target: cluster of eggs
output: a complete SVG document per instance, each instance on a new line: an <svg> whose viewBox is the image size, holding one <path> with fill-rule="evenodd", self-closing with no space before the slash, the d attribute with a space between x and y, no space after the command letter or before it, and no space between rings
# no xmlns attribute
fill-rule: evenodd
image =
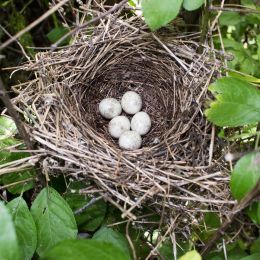
<svg viewBox="0 0 260 260"><path fill-rule="evenodd" d="M137 93L133 91L127 91L123 96L120 102L114 98L106 98L101 101L99 105L99 111L102 116L107 119L111 119L108 126L108 131L110 135L114 138L119 139L119 144L120 148L127 150L135 150L140 148L142 144L142 136L148 133L151 127L151 121L150 117L146 112L140 111L142 107L142 101L141 96ZM122 109L125 113L133 116L130 122L127 116L119 115L122 113Z"/></svg>

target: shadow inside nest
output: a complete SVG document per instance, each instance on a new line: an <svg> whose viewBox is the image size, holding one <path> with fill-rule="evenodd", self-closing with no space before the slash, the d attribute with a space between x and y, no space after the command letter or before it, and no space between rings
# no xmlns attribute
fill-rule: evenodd
<svg viewBox="0 0 260 260"><path fill-rule="evenodd" d="M108 52L109 59L97 65L98 69L94 68L92 72L94 76L86 79L85 83L77 85L79 89L77 96L80 116L96 133L109 142L114 149L119 149L116 139L113 139L108 132L108 121L101 116L98 110L98 105L105 97L112 97L120 100L125 92L131 90L135 91L141 95L143 102L143 106L142 110L148 113L151 117L152 123L152 127L149 133L143 137L144 157L148 150L151 152L153 157L158 157L165 156L169 154L177 161L183 161L187 164L192 166L205 165L208 160L208 149L211 136L211 127L207 122L203 115L203 102L207 95L206 91L203 95L201 100L196 101L203 91L202 87L208 76L207 72L202 70L192 78L184 69L179 66L170 58L168 54L162 51L160 44L151 43L152 48L149 47L132 50L127 44L123 44L118 51L115 47L112 55Z"/></svg>

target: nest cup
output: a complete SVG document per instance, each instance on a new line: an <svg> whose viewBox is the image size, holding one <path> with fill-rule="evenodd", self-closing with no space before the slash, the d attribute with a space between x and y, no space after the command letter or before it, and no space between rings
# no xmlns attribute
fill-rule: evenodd
<svg viewBox="0 0 260 260"><path fill-rule="evenodd" d="M204 210L213 210L221 213L227 213L233 201L229 201L228 174L218 156L222 148L216 142L213 128L206 120L203 114L205 100L208 99L207 87L211 79L217 76L221 64L215 57L212 49L206 46L202 54L198 54L199 43L188 37L160 33L156 35L149 33L142 20L137 17L127 19L114 15L107 22L99 23L90 37L85 29L77 34L72 45L50 52L38 52L35 62L26 64L23 68L35 72L35 78L25 85L17 87L16 91L20 94L14 101L19 111L26 110L30 121L27 125L32 139L36 141L39 148L44 150L41 161L49 174L60 171L84 182L89 179L92 184L87 192L93 194L97 191L121 210L124 217L136 219L137 209L145 205L159 212L164 211L180 217L175 221L187 225L187 218L191 220L199 218ZM120 100L123 94L131 89L142 95L143 109L152 117L152 128L144 138L142 148L134 151L124 151L119 148L117 141L108 134L108 122L98 113L98 105L103 98L112 97Z"/></svg>

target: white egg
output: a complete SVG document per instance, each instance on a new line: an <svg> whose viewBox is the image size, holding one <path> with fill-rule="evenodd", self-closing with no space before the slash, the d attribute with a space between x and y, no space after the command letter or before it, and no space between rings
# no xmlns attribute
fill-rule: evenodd
<svg viewBox="0 0 260 260"><path fill-rule="evenodd" d="M131 121L131 129L137 132L141 135L144 135L148 133L151 128L151 120L149 115L145 112L137 112L133 117Z"/></svg>
<svg viewBox="0 0 260 260"><path fill-rule="evenodd" d="M116 116L120 115L122 111L122 109L121 105L119 101L113 98L106 98L102 100L99 105L99 111L102 116L107 119L111 119L115 117Z"/></svg>
<svg viewBox="0 0 260 260"><path fill-rule="evenodd" d="M126 131L120 136L119 140L119 144L120 148L127 150L135 150L140 148L142 143L142 139L140 135L135 131Z"/></svg>
<svg viewBox="0 0 260 260"><path fill-rule="evenodd" d="M119 138L122 133L126 131L130 130L130 120L125 116L116 116L110 121L108 126L108 130L111 136L115 138Z"/></svg>
<svg viewBox="0 0 260 260"><path fill-rule="evenodd" d="M140 111L142 107L142 100L140 95L133 91L127 91L123 96L121 102L122 107L125 112L129 114L134 114Z"/></svg>

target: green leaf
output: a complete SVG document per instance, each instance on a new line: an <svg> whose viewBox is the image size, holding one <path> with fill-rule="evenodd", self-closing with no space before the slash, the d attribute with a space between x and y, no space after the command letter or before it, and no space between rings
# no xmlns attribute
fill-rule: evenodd
<svg viewBox="0 0 260 260"><path fill-rule="evenodd" d="M10 162L14 160L16 160L17 159L13 157L20 153L12 153L6 149L9 147L20 143L22 141L20 141L16 139L11 137L12 138L1 139L1 135L0 138L0 164L2 164Z"/></svg>
<svg viewBox="0 0 260 260"><path fill-rule="evenodd" d="M80 226L80 230L88 232L91 231L95 231L102 223L106 214L107 205L105 201L103 200L98 200L85 210L75 216L78 226ZM70 206L73 211L75 211L81 208L89 202L92 198L89 196L79 194L78 191L77 183L72 183L70 186L72 191L66 192L64 198Z"/></svg>
<svg viewBox="0 0 260 260"><path fill-rule="evenodd" d="M173 245L170 238L167 238L160 246L158 249L159 252L162 259L174 259L173 250ZM188 240L188 241L177 240L176 243L178 245L176 248L177 259L178 258L182 255L191 250L192 249L192 245L191 241Z"/></svg>
<svg viewBox="0 0 260 260"><path fill-rule="evenodd" d="M227 257L226 259L222 251L214 252L212 252L204 257L203 260L226 260L224 259L233 260L239 260L243 257L247 256L248 254L242 249L240 245L239 245L241 241L236 241L235 243L229 244L226 245L226 251Z"/></svg>
<svg viewBox="0 0 260 260"><path fill-rule="evenodd" d="M233 25L233 26L238 24L242 22L241 21L242 17L236 12L223 12L220 17L219 20L220 25L224 25L228 26Z"/></svg>
<svg viewBox="0 0 260 260"><path fill-rule="evenodd" d="M257 52L259 61L260 59L260 36L259 34L256 38L256 39L258 46ZM260 83L260 78L259 81Z"/></svg>
<svg viewBox="0 0 260 260"><path fill-rule="evenodd" d="M259 202L255 202L251 204L246 210L247 215L248 215L255 224L260 225L260 204Z"/></svg>
<svg viewBox="0 0 260 260"><path fill-rule="evenodd" d="M202 259L199 253L195 250L191 251L186 253L186 254L179 258L179 260L200 260Z"/></svg>
<svg viewBox="0 0 260 260"><path fill-rule="evenodd" d="M165 25L175 18L178 14L180 10L183 0L174 0L174 2L171 0L142 0L141 5L142 5L142 9L145 20L145 21L148 25L153 31Z"/></svg>
<svg viewBox="0 0 260 260"><path fill-rule="evenodd" d="M255 253L260 253L260 237L258 237L253 243L250 249L250 253L252 254Z"/></svg>
<svg viewBox="0 0 260 260"><path fill-rule="evenodd" d="M216 231L219 227L221 222L219 217L216 213L212 212L206 212L204 216L204 218L200 226L201 228L199 234L199 238L203 241L207 241Z"/></svg>
<svg viewBox="0 0 260 260"><path fill-rule="evenodd" d="M256 7L254 3L254 0L241 0L241 4L246 7L249 8L256 9Z"/></svg>
<svg viewBox="0 0 260 260"><path fill-rule="evenodd" d="M10 137L16 134L17 130L16 126L14 122L11 118L4 116L0 116L0 140L2 140Z"/></svg>
<svg viewBox="0 0 260 260"><path fill-rule="evenodd" d="M29 153L21 151L22 152L12 152L8 151L8 147L21 143L21 141L11 137L12 138L8 138L0 140L0 164L2 164L18 160L29 156ZM0 176L1 177L1 181L4 185L13 184L17 182L20 182L29 179L34 179L34 178L36 174L34 169L28 169L28 170L17 172L13 172ZM20 183L18 183L7 188L7 190L13 194L19 194L33 188L34 186L34 180L28 180L28 181Z"/></svg>
<svg viewBox="0 0 260 260"><path fill-rule="evenodd" d="M70 29L63 27L59 26L61 27L56 27L50 31L47 35L48 40L49 39L51 43L55 43L57 41L63 36L70 31L68 30ZM68 44L70 40L70 37L68 37L68 38L64 40L61 44Z"/></svg>
<svg viewBox="0 0 260 260"><path fill-rule="evenodd" d="M230 244L226 245L227 255L228 260L236 260L248 255L245 251L246 246L242 240L237 240L237 241ZM224 254L222 258L224 259Z"/></svg>
<svg viewBox="0 0 260 260"><path fill-rule="evenodd" d="M204 4L205 0L183 0L183 5L184 9L189 10L187 11L192 11L197 9L201 7Z"/></svg>
<svg viewBox="0 0 260 260"><path fill-rule="evenodd" d="M94 235L92 239L95 240L101 241L108 242L114 245L119 248L126 254L130 255L130 253L127 240L126 239L121 233L117 232L110 228L108 228L104 226L105 227L101 227Z"/></svg>
<svg viewBox="0 0 260 260"><path fill-rule="evenodd" d="M173 245L171 241L169 240L171 239L168 239L162 243L158 249L159 252L161 257L164 259L174 259L173 250Z"/></svg>
<svg viewBox="0 0 260 260"><path fill-rule="evenodd" d="M21 254L21 259L27 260L31 259L36 249L37 241L37 235L35 223L26 203L22 197L19 197L14 199L7 204L7 207L13 218L13 220L15 228L19 246Z"/></svg>
<svg viewBox="0 0 260 260"><path fill-rule="evenodd" d="M240 79L229 77L225 77L217 80L216 82L209 86L209 90L216 96L216 100L211 103L210 108L205 111L208 120L219 126L231 126L229 127L241 126L247 124L255 123L260 121L260 91L254 86L247 82Z"/></svg>
<svg viewBox="0 0 260 260"><path fill-rule="evenodd" d="M20 259L19 250L17 239L14 226L12 219L12 218L5 205L4 205L2 201L0 201L0 259L7 260L15 260Z"/></svg>
<svg viewBox="0 0 260 260"><path fill-rule="evenodd" d="M242 74L234 71L230 71L228 72L229 76L230 76L244 80L249 82L256 83L260 83L260 79L247 74Z"/></svg>
<svg viewBox="0 0 260 260"><path fill-rule="evenodd" d="M38 195L32 205L31 210L34 220L36 224L37 232L37 253L41 256L52 247L62 240L76 238L77 234L77 229L76 222L71 209L65 200L61 197L57 191L50 187L43 189Z"/></svg>
<svg viewBox="0 0 260 260"><path fill-rule="evenodd" d="M21 194L21 193L31 189L34 187L34 178L36 175L36 173L34 169L30 169L32 170L28 170L17 172L9 173L2 176L2 181L4 185L13 184L13 185L7 188L10 193L15 194ZM28 181L24 182L23 181L27 180ZM22 181L22 183L18 183L21 182Z"/></svg>
<svg viewBox="0 0 260 260"><path fill-rule="evenodd" d="M69 260L73 259L82 260L130 260L130 257L113 244L101 241L87 240L67 240L69 241L64 241L60 243L51 249L42 259L45 260Z"/></svg>
<svg viewBox="0 0 260 260"><path fill-rule="evenodd" d="M260 179L260 153L252 153L244 156L237 162L232 173L231 178L230 184L231 188L231 191L234 198L239 200L243 198L256 184L259 179Z"/></svg>
<svg viewBox="0 0 260 260"><path fill-rule="evenodd" d="M260 253L255 253L257 254L253 254L239 259L242 260L259 260L260 258Z"/></svg>

